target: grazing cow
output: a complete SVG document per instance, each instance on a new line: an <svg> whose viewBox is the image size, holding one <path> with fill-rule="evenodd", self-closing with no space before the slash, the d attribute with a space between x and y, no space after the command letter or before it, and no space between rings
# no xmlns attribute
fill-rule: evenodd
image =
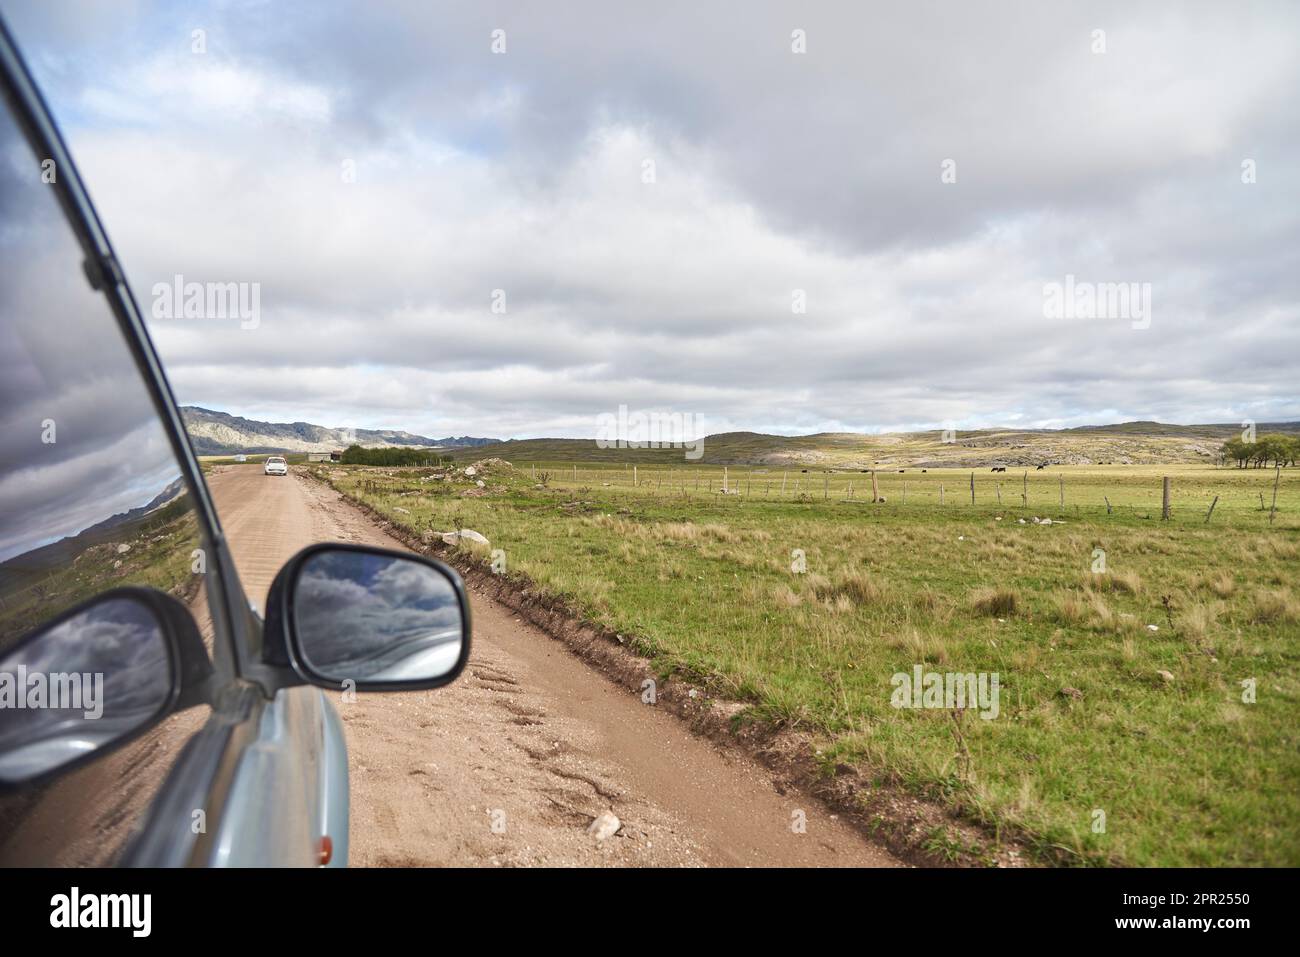
<svg viewBox="0 0 1300 957"><path fill-rule="evenodd" d="M1036 468L1036 470L1044 470L1046 466L1045 464L1039 464Z"/></svg>
<svg viewBox="0 0 1300 957"><path fill-rule="evenodd" d="M925 473L929 471L926 469L921 469L922 473Z"/></svg>
<svg viewBox="0 0 1300 957"><path fill-rule="evenodd" d="M899 469L898 472L900 474L904 474L906 470L904 469Z"/></svg>

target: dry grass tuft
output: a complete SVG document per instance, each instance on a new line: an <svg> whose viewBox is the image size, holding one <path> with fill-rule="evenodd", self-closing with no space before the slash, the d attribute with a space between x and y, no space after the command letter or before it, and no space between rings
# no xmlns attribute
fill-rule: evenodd
<svg viewBox="0 0 1300 957"><path fill-rule="evenodd" d="M1230 597L1234 594L1236 586L1235 580L1232 574L1226 571L1205 572L1196 579L1196 587L1208 590L1218 597L1225 599Z"/></svg>
<svg viewBox="0 0 1300 957"><path fill-rule="evenodd" d="M1057 592L1052 598L1052 616L1059 622L1063 624L1082 625L1088 621L1090 607L1089 603L1074 592Z"/></svg>
<svg viewBox="0 0 1300 957"><path fill-rule="evenodd" d="M801 596L786 584L781 584L776 587L773 592L773 596L776 602L780 606L790 608L799 606L803 600Z"/></svg>
<svg viewBox="0 0 1300 957"><path fill-rule="evenodd" d="M875 605L881 603L885 594L883 589L870 577L864 571L852 570L840 574L833 582L821 576L817 576L817 580L813 582L813 576L809 576L809 582L818 598L830 601L847 600L853 606Z"/></svg>
<svg viewBox="0 0 1300 957"><path fill-rule="evenodd" d="M1188 638L1198 642L1208 639L1215 629L1221 616L1222 604L1217 602L1207 604L1188 602L1179 612L1176 621L1178 631Z"/></svg>
<svg viewBox="0 0 1300 957"><path fill-rule="evenodd" d="M908 626L897 632L894 637L886 638L886 644L890 647L903 650L910 661L920 663L926 662L937 664L947 663L947 649L943 638L931 632Z"/></svg>
<svg viewBox="0 0 1300 957"><path fill-rule="evenodd" d="M979 589L971 593L970 600L972 608L979 614L1001 617L1014 614L1020 601L1016 590L1004 587L988 587Z"/></svg>
<svg viewBox="0 0 1300 957"><path fill-rule="evenodd" d="M1140 575L1133 570L1117 572L1110 571L1103 573L1088 573L1083 580L1084 587L1091 591L1113 592L1137 595L1142 591L1143 583Z"/></svg>
<svg viewBox="0 0 1300 957"><path fill-rule="evenodd" d="M1300 603L1285 589L1257 591L1252 599L1248 620L1254 624L1291 623L1300 620Z"/></svg>

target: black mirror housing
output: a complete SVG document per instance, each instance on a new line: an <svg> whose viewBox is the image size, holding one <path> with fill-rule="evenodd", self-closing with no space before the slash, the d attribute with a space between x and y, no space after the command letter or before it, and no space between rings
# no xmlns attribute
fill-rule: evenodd
<svg viewBox="0 0 1300 957"><path fill-rule="evenodd" d="M268 595L263 640L263 661L268 667L290 670L301 682L327 688L362 691L400 691L438 688L456 679L469 659L472 628L467 593L460 575L445 563L413 553L345 543L322 543L305 548L288 561L275 578Z"/></svg>

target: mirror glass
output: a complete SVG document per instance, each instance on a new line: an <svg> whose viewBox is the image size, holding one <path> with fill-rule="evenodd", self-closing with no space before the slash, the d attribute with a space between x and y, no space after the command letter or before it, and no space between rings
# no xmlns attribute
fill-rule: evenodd
<svg viewBox="0 0 1300 957"><path fill-rule="evenodd" d="M301 565L293 592L293 612L299 652L308 668L330 681L381 682L428 681L452 672L460 656L464 622L455 589L447 576L423 562L361 551L339 549L317 551Z"/></svg>
<svg viewBox="0 0 1300 957"><path fill-rule="evenodd" d="M15 783L41 775L131 734L159 715L172 693L173 673L167 639L152 609L131 597L109 597L35 634L0 657L0 782Z"/></svg>

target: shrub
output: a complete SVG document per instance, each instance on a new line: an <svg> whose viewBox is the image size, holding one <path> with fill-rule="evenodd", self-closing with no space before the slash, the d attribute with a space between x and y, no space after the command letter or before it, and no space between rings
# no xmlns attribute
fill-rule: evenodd
<svg viewBox="0 0 1300 957"><path fill-rule="evenodd" d="M344 451L340 461L344 464L399 467L412 466L440 466L452 464L453 459L430 449L398 447L380 448L364 448L358 445L352 445Z"/></svg>

